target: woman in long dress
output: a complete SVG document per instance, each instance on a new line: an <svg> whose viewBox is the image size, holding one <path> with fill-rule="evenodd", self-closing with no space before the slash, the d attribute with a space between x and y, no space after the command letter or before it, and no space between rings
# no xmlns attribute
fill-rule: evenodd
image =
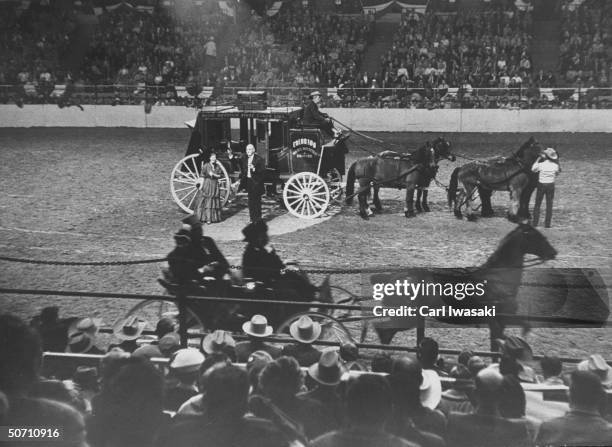
<svg viewBox="0 0 612 447"><path fill-rule="evenodd" d="M203 164L201 174L203 179L200 191L200 196L195 212L202 223L213 223L221 221L221 201L218 180L224 177L215 153L211 153L210 158L208 163Z"/></svg>

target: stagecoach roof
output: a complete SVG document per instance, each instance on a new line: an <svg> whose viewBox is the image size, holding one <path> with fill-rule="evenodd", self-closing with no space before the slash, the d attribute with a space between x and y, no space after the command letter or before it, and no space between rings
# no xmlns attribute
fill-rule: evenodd
<svg viewBox="0 0 612 447"><path fill-rule="evenodd" d="M257 110L244 110L234 106L204 106L199 113L204 118L244 118L267 119L279 119L298 118L301 107L269 107L265 109Z"/></svg>

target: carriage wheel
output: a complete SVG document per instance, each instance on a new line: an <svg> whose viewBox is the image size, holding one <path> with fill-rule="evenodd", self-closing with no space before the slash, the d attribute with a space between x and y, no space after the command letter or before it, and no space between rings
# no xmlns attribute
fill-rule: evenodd
<svg viewBox="0 0 612 447"><path fill-rule="evenodd" d="M330 193L330 197L333 202L341 203L343 194L344 192L342 182L342 176L337 168L330 169L325 175L324 179L328 186Z"/></svg>
<svg viewBox="0 0 612 447"><path fill-rule="evenodd" d="M301 218L315 218L319 217L324 213L328 206L330 201L330 193L329 188L325 181L319 176L310 172L302 172L292 176L286 183L283 192L283 197L284 203L289 212L295 216Z"/></svg>
<svg viewBox="0 0 612 447"><path fill-rule="evenodd" d="M320 324L322 329L321 334L318 340L325 341L329 341L342 344L350 342L354 343L355 341L345 326L341 322L326 314L317 312L308 311L292 315L279 326L277 333L283 335L289 335L289 326L303 316L308 316L315 322Z"/></svg>
<svg viewBox="0 0 612 447"><path fill-rule="evenodd" d="M173 169L170 180L172 197L182 210L188 213L193 212L198 188L197 184L200 177L200 170L201 166L198 166L198 160L199 154L193 154L184 158L177 163ZM220 189L221 205L225 206L229 199L231 187L230 178L223 164L219 163L224 176L217 181Z"/></svg>
<svg viewBox="0 0 612 447"><path fill-rule="evenodd" d="M149 327L146 327L146 330L155 330L156 323L163 317L168 317L174 320L175 326L178 329L179 317L178 306L173 301L157 300L144 300L137 304L127 313L126 317L136 316L147 322ZM205 328L200 318L187 306L187 316L188 334L199 334L204 332ZM190 344L196 344L191 340L197 340L190 337Z"/></svg>

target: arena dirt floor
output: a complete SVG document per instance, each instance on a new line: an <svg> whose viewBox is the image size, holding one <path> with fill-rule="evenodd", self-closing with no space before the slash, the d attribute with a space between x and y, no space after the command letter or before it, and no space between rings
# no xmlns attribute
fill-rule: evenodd
<svg viewBox="0 0 612 447"><path fill-rule="evenodd" d="M0 129L0 255L48 261L119 261L163 258L173 247L172 235L184 215L173 202L169 190L169 173L184 154L189 136L187 129L34 129ZM431 212L407 220L403 215L404 191L386 190L382 194L384 213L365 221L359 218L356 205L332 208L327 218L308 226L287 215L280 206L266 205L273 229L272 243L283 259L293 259L310 268L347 268L397 266L465 267L481 264L514 225L506 221L507 193L494 193L493 200L496 216L476 222L457 221L447 207L444 189L434 185L430 193ZM560 255L546 267L598 268L609 283L612 258L612 224L610 168L612 164L612 134L538 134L534 136L545 145L555 147L561 155L562 172L557 183L552 229L542 230ZM152 294L165 293L156 280L163 264L122 265L97 267L38 265L0 261L0 287ZM46 297L4 294L0 296L0 309L29 318L49 303L59 305L63 316L98 316L109 325L136 303L126 300ZM612 329L583 329L537 328L527 336L537 354L555 350L565 356L580 357L595 351L612 358ZM530 136L526 134L448 134L442 135L452 142L454 152L472 158L509 155ZM240 264L243 247L239 228L247 221L245 198L238 198L227 211L228 221L205 228L218 242L231 264ZM439 326L428 331L445 348L488 349L488 330ZM407 151L438 135L418 133L378 133L372 135ZM331 282L360 296L368 281L368 275L332 274ZM362 148L375 151L382 149L355 135L349 141L347 168L354 159L368 155ZM442 161L438 179L447 185L452 169L466 159L453 163ZM414 345L414 330L397 337L395 343ZM521 293L521 306L529 306L529 293ZM534 278L533 269L525 271L525 279ZM322 280L321 275L312 275L316 284Z"/></svg>

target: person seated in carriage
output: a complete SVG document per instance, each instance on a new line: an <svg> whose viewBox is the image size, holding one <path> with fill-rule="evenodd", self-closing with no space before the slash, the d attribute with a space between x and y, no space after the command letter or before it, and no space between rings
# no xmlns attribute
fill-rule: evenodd
<svg viewBox="0 0 612 447"><path fill-rule="evenodd" d="M184 284L194 281L200 284L207 276L217 280L230 278L229 271L229 264L211 237L203 236L202 225L197 216L191 215L182 220L183 226L174 236L177 245L167 257L169 269L164 272L171 283Z"/></svg>
<svg viewBox="0 0 612 447"><path fill-rule="evenodd" d="M321 93L318 91L314 91L309 95L311 100L304 108L302 122L306 126L313 126L317 127L331 137L333 137L332 144L335 146L349 138L350 134L344 134L339 130L334 127L333 120L328 114L320 112L318 106L321 100Z"/></svg>
<svg viewBox="0 0 612 447"><path fill-rule="evenodd" d="M267 224L260 220L246 226L242 231L247 245L243 254L242 270L244 278L249 278L262 283L266 286L284 294L283 299L302 301L313 301L317 291L325 292L323 287L319 288L311 283L306 274L300 271L297 265L283 262L269 243L268 230Z"/></svg>

